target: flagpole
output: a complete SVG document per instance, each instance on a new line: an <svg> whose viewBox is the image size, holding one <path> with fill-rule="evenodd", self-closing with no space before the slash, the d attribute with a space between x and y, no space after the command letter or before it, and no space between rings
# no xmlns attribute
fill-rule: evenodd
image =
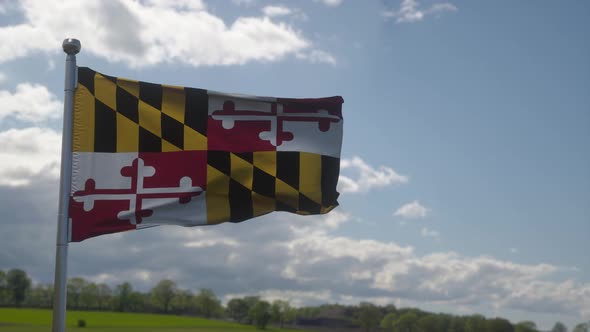
<svg viewBox="0 0 590 332"><path fill-rule="evenodd" d="M72 157L72 123L74 90L77 84L77 78L76 55L81 49L81 43L76 39L67 38L63 41L62 46L63 50L67 54L65 70L64 107L62 141L60 180L59 203L58 209L57 224L56 256L54 285L53 325L52 332L65 332L67 277L67 264L69 221L68 216L69 200L71 183Z"/></svg>

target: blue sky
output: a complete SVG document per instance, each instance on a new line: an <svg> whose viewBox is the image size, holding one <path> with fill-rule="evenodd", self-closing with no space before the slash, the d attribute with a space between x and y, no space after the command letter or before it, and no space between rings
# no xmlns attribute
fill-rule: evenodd
<svg viewBox="0 0 590 332"><path fill-rule="evenodd" d="M0 269L25 268L37 282L52 282L56 199L61 123L64 57L60 45L64 37L78 37L83 44L77 63L111 75L155 82L250 94L289 97L343 96L345 122L340 207L329 216L309 218L278 214L236 225L189 229L165 227L98 238L70 246L70 274L113 285L127 280L146 290L162 278L174 278L182 288L211 287L223 298L255 293L289 299L299 305L329 302L354 303L364 300L463 314L501 315L514 321L533 320L546 329L559 319L569 326L590 318L590 260L587 253L590 234L590 87L589 4L582 1L335 1L175 1L153 0L46 4L41 1L0 1L0 212L5 216L0 242Z"/></svg>

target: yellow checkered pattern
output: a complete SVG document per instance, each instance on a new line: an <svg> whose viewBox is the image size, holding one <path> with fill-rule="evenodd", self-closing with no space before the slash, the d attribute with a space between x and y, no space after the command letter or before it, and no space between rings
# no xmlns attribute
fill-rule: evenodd
<svg viewBox="0 0 590 332"><path fill-rule="evenodd" d="M79 83L75 93L74 108L73 150L77 152L161 152L189 150L207 150L207 143L205 128L207 119L207 99L206 90L194 89L141 82L103 75L81 66L78 71ZM189 111L187 101L195 101ZM186 116L188 111L190 116Z"/></svg>
<svg viewBox="0 0 590 332"><path fill-rule="evenodd" d="M285 211L305 215L326 213L336 207L335 197L327 197L336 193L324 192L329 184L335 180L326 179L327 168L337 167L338 159L327 159L318 154L299 152L259 152L238 154L234 153L216 151L208 153L207 183L207 218L209 223L220 223L228 220L239 221L266 214L275 211Z"/></svg>

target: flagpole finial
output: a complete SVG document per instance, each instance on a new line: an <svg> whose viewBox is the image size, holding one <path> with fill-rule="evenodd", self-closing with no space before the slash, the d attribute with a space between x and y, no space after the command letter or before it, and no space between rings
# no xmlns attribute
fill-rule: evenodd
<svg viewBox="0 0 590 332"><path fill-rule="evenodd" d="M66 54L71 55L73 55L78 54L81 48L81 44L79 40L72 38L68 38L63 41L62 46L63 49Z"/></svg>

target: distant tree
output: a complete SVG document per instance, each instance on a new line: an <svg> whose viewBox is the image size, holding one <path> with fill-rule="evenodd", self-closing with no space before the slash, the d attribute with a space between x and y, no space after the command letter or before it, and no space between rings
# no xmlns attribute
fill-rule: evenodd
<svg viewBox="0 0 590 332"><path fill-rule="evenodd" d="M389 331L393 330L393 326L396 321L398 317L397 313L396 313L393 312L386 315L385 316L381 321L380 323L380 327L383 329L389 330Z"/></svg>
<svg viewBox="0 0 590 332"><path fill-rule="evenodd" d="M107 285L103 283L97 285L97 306L99 310L104 310L108 308L111 301L112 296L112 292L111 288Z"/></svg>
<svg viewBox="0 0 590 332"><path fill-rule="evenodd" d="M289 324L293 325L296 320L297 314L298 311L297 308L291 307L289 307L289 308L285 314L285 324Z"/></svg>
<svg viewBox="0 0 590 332"><path fill-rule="evenodd" d="M195 297L195 302L198 310L200 314L207 318L214 317L218 317L223 313L223 308L220 301L216 296L214 292L210 289L201 289L199 293Z"/></svg>
<svg viewBox="0 0 590 332"><path fill-rule="evenodd" d="M243 299L246 304L248 309L248 313L247 317L245 321L248 324L255 324L250 313L252 309L257 303L261 301L259 296L247 296L243 298Z"/></svg>
<svg viewBox="0 0 590 332"><path fill-rule="evenodd" d="M115 295L113 299L113 307L115 311L126 312L131 311L132 303L132 296L133 290L131 284L125 281L124 283L116 286L115 291Z"/></svg>
<svg viewBox="0 0 590 332"><path fill-rule="evenodd" d="M476 314L477 315L468 316L465 321L465 332L479 332L486 331L486 319L484 316Z"/></svg>
<svg viewBox="0 0 590 332"><path fill-rule="evenodd" d="M448 332L465 332L465 323L463 317L453 316L450 321L449 323Z"/></svg>
<svg viewBox="0 0 590 332"><path fill-rule="evenodd" d="M30 289L28 298L27 305L32 307L49 308L53 305L53 286L49 285L44 285L38 284L40 285L36 285Z"/></svg>
<svg viewBox="0 0 590 332"><path fill-rule="evenodd" d="M98 301L99 294L98 296L98 286L94 283L90 282L85 284L82 288L80 295L80 304L82 308L89 309L96 309L98 306L99 299Z"/></svg>
<svg viewBox="0 0 590 332"><path fill-rule="evenodd" d="M253 307L256 304L261 301L260 297L258 296L247 296L243 298L243 299L247 305L249 309Z"/></svg>
<svg viewBox="0 0 590 332"><path fill-rule="evenodd" d="M318 317L320 311L318 307L302 307L297 309L297 318L308 319L310 319Z"/></svg>
<svg viewBox="0 0 590 332"><path fill-rule="evenodd" d="M554 326L551 331L552 332L567 332L568 330L566 326L566 325L561 322L556 322Z"/></svg>
<svg viewBox="0 0 590 332"><path fill-rule="evenodd" d="M228 316L232 319L237 322L245 322L247 321L249 309L248 304L244 299L234 298L228 301L226 311Z"/></svg>
<svg viewBox="0 0 590 332"><path fill-rule="evenodd" d="M370 332L378 327L382 317L382 314L379 308L377 308L374 304L366 302L361 302L359 306L356 319L362 328L365 332Z"/></svg>
<svg viewBox="0 0 590 332"><path fill-rule="evenodd" d="M416 313L412 312L407 312L398 317L398 318L394 323L392 327L392 331L397 332L421 332L417 323L419 319Z"/></svg>
<svg viewBox="0 0 590 332"><path fill-rule="evenodd" d="M382 315L385 316L391 313L393 313L397 314L398 312L398 310L395 305L391 304L388 304L381 308Z"/></svg>
<svg viewBox="0 0 590 332"><path fill-rule="evenodd" d="M86 286L87 282L82 278L76 277L74 278L68 279L67 284L67 303L70 308L76 309L80 309L80 298L82 293L82 289Z"/></svg>
<svg viewBox="0 0 590 332"><path fill-rule="evenodd" d="M590 332L590 323L581 323L577 325L576 326L573 330L573 332Z"/></svg>
<svg viewBox="0 0 590 332"><path fill-rule="evenodd" d="M566 326L561 322L556 322L554 326L551 330L551 332L567 332L568 330Z"/></svg>
<svg viewBox="0 0 590 332"><path fill-rule="evenodd" d="M12 269L7 272L6 278L6 282L11 304L15 306L20 307L25 300L26 295L28 291L31 286L31 281L26 272L20 269Z"/></svg>
<svg viewBox="0 0 590 332"><path fill-rule="evenodd" d="M249 317L253 324L259 329L265 329L271 318L270 308L270 304L266 301L260 300L249 310Z"/></svg>
<svg viewBox="0 0 590 332"><path fill-rule="evenodd" d="M531 321L525 321L515 324L514 328L515 332L538 332L537 327L535 323Z"/></svg>
<svg viewBox="0 0 590 332"><path fill-rule="evenodd" d="M8 290L7 275L3 270L0 270L0 305L5 305L10 303L10 298Z"/></svg>
<svg viewBox="0 0 590 332"><path fill-rule="evenodd" d="M443 329L439 327L440 323L440 320L438 316L434 314L428 314L419 318L416 324L418 328L419 331L429 332L433 332L444 331Z"/></svg>
<svg viewBox="0 0 590 332"><path fill-rule="evenodd" d="M160 281L151 291L151 297L155 306L159 309L165 313L167 313L169 309L170 303L176 292L177 288L175 282L171 280L166 279Z"/></svg>
<svg viewBox="0 0 590 332"><path fill-rule="evenodd" d="M279 301L282 301L280 300L276 300L271 303L270 313L271 311L271 322L275 323L279 323L281 322L280 311L280 306Z"/></svg>
<svg viewBox="0 0 590 332"><path fill-rule="evenodd" d="M135 312L145 312L147 311L149 307L149 303L150 295L148 294L144 294L137 291L133 291L129 294L128 301L128 311Z"/></svg>
<svg viewBox="0 0 590 332"><path fill-rule="evenodd" d="M180 314L196 314L198 310L197 311L197 306L195 302L195 296L188 290L178 290L175 295L171 301L170 306L171 311Z"/></svg>
<svg viewBox="0 0 590 332"><path fill-rule="evenodd" d="M289 315L292 311L290 305L288 301L278 300L272 301L271 310L271 318L274 322L279 324L282 329L285 323L289 320Z"/></svg>
<svg viewBox="0 0 590 332"><path fill-rule="evenodd" d="M450 332L451 326L454 316L449 314L437 314L437 330L440 331Z"/></svg>
<svg viewBox="0 0 590 332"><path fill-rule="evenodd" d="M495 319L490 319L486 321L486 331L489 332L514 332L514 328L512 324L507 320L502 318L493 318Z"/></svg>

